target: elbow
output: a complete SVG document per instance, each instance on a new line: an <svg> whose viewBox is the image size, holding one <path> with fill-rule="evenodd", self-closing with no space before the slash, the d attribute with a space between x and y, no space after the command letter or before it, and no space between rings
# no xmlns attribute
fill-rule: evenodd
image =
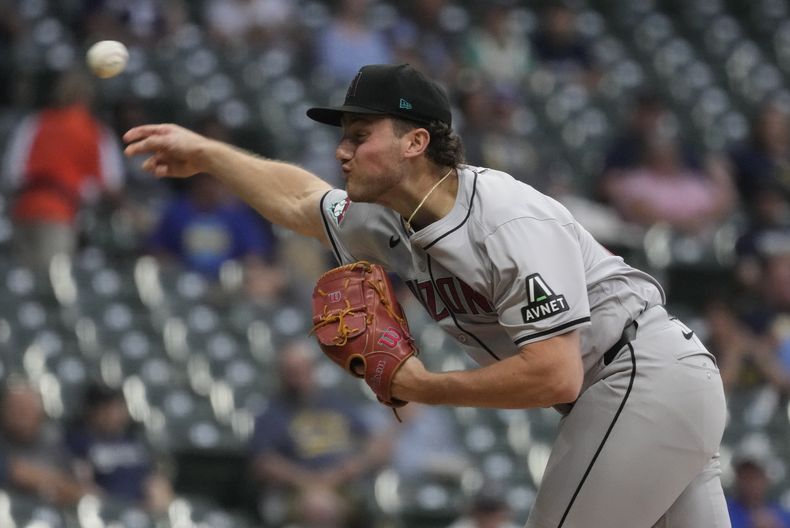
<svg viewBox="0 0 790 528"><path fill-rule="evenodd" d="M578 398L581 392L581 387L582 385L581 380L571 379L566 379L558 382L558 383L555 387L554 396L552 405L555 405L575 402Z"/></svg>
<svg viewBox="0 0 790 528"><path fill-rule="evenodd" d="M558 370L552 385L553 389L551 392L551 401L550 405L557 405L575 402L580 395L583 382L583 370L581 364L573 366L575 368L564 369Z"/></svg>

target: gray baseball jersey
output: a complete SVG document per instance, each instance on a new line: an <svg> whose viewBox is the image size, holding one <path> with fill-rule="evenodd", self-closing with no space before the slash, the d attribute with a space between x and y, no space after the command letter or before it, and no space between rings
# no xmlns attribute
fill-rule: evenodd
<svg viewBox="0 0 790 528"><path fill-rule="evenodd" d="M363 259L380 264L400 277L432 317L447 332L482 366L516 354L522 345L579 329L585 376L580 398L575 403L557 407L565 416L528 524L532 527L647 527L670 521L677 527L724 526L726 513L719 480L716 453L724 426L723 393L715 362L695 337L690 341L687 327L672 322L663 309L664 292L653 277L632 267L600 245L560 203L504 173L486 168L463 166L458 169L459 186L455 204L449 214L417 232L409 232L398 212L375 204L351 203L344 190L331 190L322 198L321 207L326 230L336 257L343 264ZM647 402L664 395L688 394L680 372L669 378L657 373L634 390L634 380L650 371L646 366L637 373L637 356L648 365L656 363L669 370L682 363L703 358L707 378L692 381L713 395L700 401L701 411L689 406L685 413L708 416L697 423L705 432L693 431L671 419L656 420L651 426L639 421L655 405L636 406L642 397ZM640 453L605 451L607 440L616 438L643 451L643 457L657 460L657 471L674 472L662 493L645 490L644 481L656 475L633 472L631 479L624 476ZM614 515L600 496L619 497L642 490L650 499L652 510L636 499L628 504L617 498L621 510ZM707 440L686 458L680 457L669 445L697 441L700 434ZM672 504L686 496L681 514L670 515ZM651 441L663 433L674 440L656 447ZM622 340L626 328L638 328L639 335ZM597 525L592 510L608 512ZM700 495L719 497L719 501L693 499ZM660 346L638 348L633 344L642 342ZM603 356L619 347L616 359ZM595 482L584 485L594 473ZM631 358L623 354L627 344Z"/></svg>
<svg viewBox="0 0 790 528"><path fill-rule="evenodd" d="M466 166L459 170L459 189L455 205L447 216L410 236L397 212L377 205L349 203L344 190L331 190L323 199L324 218L337 259L343 263L364 260L378 263L399 276L443 329L453 336L479 364L485 365L517 353L519 346L579 328L585 371L590 379L603 352L618 339L625 325L647 307L663 303L663 290L652 277L627 265L622 258L607 251L558 202L506 174L489 169Z"/></svg>

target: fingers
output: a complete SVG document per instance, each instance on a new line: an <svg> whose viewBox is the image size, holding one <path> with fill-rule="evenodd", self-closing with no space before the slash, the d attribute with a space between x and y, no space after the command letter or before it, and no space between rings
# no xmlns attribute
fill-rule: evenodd
<svg viewBox="0 0 790 528"><path fill-rule="evenodd" d="M158 164L155 168L153 172L155 176L160 177L164 177L173 176L170 172L169 166L165 164Z"/></svg>
<svg viewBox="0 0 790 528"><path fill-rule="evenodd" d="M166 163L158 156L154 155L145 160L142 165L143 170L151 173L158 177L165 177L170 176L170 166Z"/></svg>
<svg viewBox="0 0 790 528"><path fill-rule="evenodd" d="M132 128L123 135L123 140L128 143L124 151L127 158L142 154L151 155L142 164L142 169L158 177L178 176L183 177L188 176L196 172L186 167L184 160L189 158L189 151L184 140L186 132L175 125L167 124L151 124Z"/></svg>
<svg viewBox="0 0 790 528"><path fill-rule="evenodd" d="M132 157L136 155L141 154L152 152L156 150L156 146L152 142L147 139L142 139L128 145L124 150L124 154L128 157Z"/></svg>
<svg viewBox="0 0 790 528"><path fill-rule="evenodd" d="M124 151L125 155L130 157L139 154L153 152L162 148L165 146L168 135L173 129L172 125L155 124L153 125L144 125L132 128L124 134L123 139L128 145Z"/></svg>
<svg viewBox="0 0 790 528"><path fill-rule="evenodd" d="M142 164L143 170L150 172L154 172L155 168L161 163L157 156L155 155L146 159Z"/></svg>
<svg viewBox="0 0 790 528"><path fill-rule="evenodd" d="M148 125L143 125L131 128L123 136L124 142L131 143L152 135L164 133L170 128L170 125L160 124L150 124Z"/></svg>

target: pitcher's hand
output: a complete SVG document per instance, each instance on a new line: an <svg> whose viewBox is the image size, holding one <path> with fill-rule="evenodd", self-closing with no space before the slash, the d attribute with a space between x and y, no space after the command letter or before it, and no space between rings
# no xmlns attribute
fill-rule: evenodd
<svg viewBox="0 0 790 528"><path fill-rule="evenodd" d="M152 124L135 127L124 133L123 139L128 145L125 150L125 154L130 157L141 154L151 154L143 163L142 168L158 177L187 177L202 172L208 172L210 157L208 150L214 141L177 125L169 124Z"/></svg>

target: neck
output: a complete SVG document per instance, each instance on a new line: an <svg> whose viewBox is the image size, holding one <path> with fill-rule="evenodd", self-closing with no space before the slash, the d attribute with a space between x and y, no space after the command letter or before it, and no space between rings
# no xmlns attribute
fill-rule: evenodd
<svg viewBox="0 0 790 528"><path fill-rule="evenodd" d="M404 218L407 228L414 230L421 228L445 216L452 208L454 204L458 186L458 180L452 176L457 172L454 168L450 168L439 175L434 174L433 177L418 187L419 191L414 194L408 206L399 211ZM409 212L404 214L404 210Z"/></svg>

